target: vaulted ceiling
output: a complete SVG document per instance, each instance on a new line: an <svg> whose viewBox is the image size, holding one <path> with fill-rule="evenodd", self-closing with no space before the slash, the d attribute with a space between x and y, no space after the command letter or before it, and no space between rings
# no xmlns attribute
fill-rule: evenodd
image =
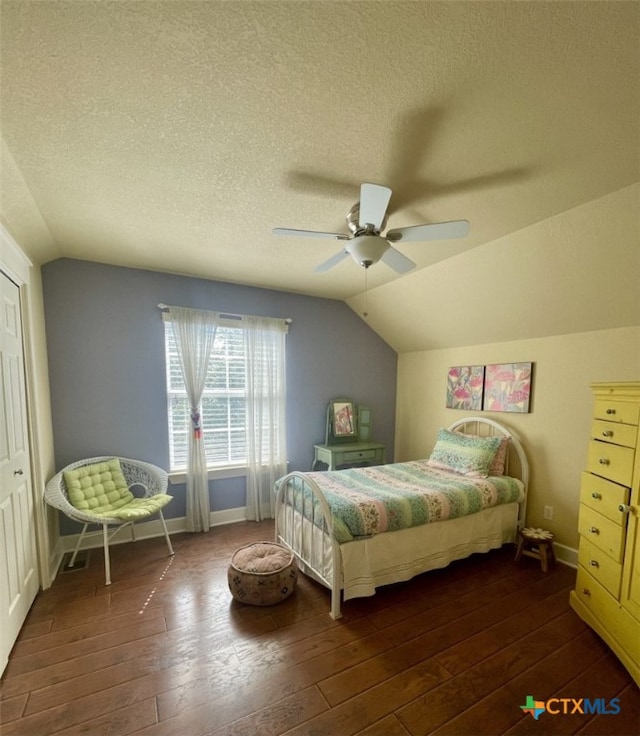
<svg viewBox="0 0 640 736"><path fill-rule="evenodd" d="M189 275L348 300L364 291L364 270L349 258L322 275L313 269L342 247L340 241L275 237L271 228L284 227L348 233L345 217L365 180L390 186L389 228L467 218L472 228L465 239L396 245L421 270L639 181L640 175L640 4L636 2L248 2L37 2L2 0L1 17L2 217L7 227L40 263L62 256ZM368 290L395 282L400 295L404 278L380 262L366 272Z"/></svg>

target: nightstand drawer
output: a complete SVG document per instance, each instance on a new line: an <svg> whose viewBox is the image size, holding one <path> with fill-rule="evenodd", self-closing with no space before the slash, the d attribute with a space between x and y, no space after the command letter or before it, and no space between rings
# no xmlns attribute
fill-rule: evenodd
<svg viewBox="0 0 640 736"><path fill-rule="evenodd" d="M631 486L634 456L634 449L601 442L592 439L589 444L587 462L587 469L594 474L607 478L623 485Z"/></svg>
<svg viewBox="0 0 640 736"><path fill-rule="evenodd" d="M346 452L342 452L341 457L343 462L351 462L363 460L371 460L376 458L377 452L374 450L366 450L368 451Z"/></svg>
<svg viewBox="0 0 640 736"><path fill-rule="evenodd" d="M579 555L579 563L617 599L619 598L622 573L622 567L621 563L615 561L587 539L582 538L580 542Z"/></svg>
<svg viewBox="0 0 640 736"><path fill-rule="evenodd" d="M594 418L620 423L634 425L638 425L640 413L640 404L636 402L632 403L605 399L596 399L594 409Z"/></svg>
<svg viewBox="0 0 640 736"><path fill-rule="evenodd" d="M591 428L591 438L602 441L635 449L638 429L635 425L631 425L599 420L595 419L592 423Z"/></svg>
<svg viewBox="0 0 640 736"><path fill-rule="evenodd" d="M583 472L581 478L581 485L580 502L593 509L612 521L620 525L624 524L624 515L618 508L620 504L628 504L630 495L629 488L618 484L587 472Z"/></svg>
<svg viewBox="0 0 640 736"><path fill-rule="evenodd" d="M385 461L385 449L383 444L369 442L363 442L338 445L314 445L314 457L313 470L320 470L322 465L326 466L328 470L344 469L350 467L378 465L383 465Z"/></svg>
<svg viewBox="0 0 640 736"><path fill-rule="evenodd" d="M579 515L579 534L602 550L616 561L621 563L624 546L625 536L625 528L601 515L585 505L581 505Z"/></svg>

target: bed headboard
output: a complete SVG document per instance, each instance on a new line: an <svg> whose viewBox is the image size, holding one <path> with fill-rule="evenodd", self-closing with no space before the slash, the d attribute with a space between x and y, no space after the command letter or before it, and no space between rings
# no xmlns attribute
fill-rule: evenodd
<svg viewBox="0 0 640 736"><path fill-rule="evenodd" d="M505 474L519 479L524 483L525 499L521 505L519 525L523 526L526 509L526 495L528 490L529 470L527 458L520 440L513 432L494 420L479 416L473 416L458 420L448 427L449 431L459 432L487 437L495 436L510 437L507 456L505 464Z"/></svg>

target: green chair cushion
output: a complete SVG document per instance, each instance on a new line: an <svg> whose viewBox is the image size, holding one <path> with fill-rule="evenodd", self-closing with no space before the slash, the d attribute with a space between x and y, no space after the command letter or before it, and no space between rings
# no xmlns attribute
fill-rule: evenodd
<svg viewBox="0 0 640 736"><path fill-rule="evenodd" d="M140 519L155 513L166 505L173 498L166 494L159 494L146 498L136 498L129 489L118 459L113 458L107 461L88 465L72 470L64 472L64 479L70 503L77 509L96 516L121 519L125 521Z"/></svg>
<svg viewBox="0 0 640 736"><path fill-rule="evenodd" d="M114 510L105 510L101 515L126 521L134 521L152 515L160 510L172 500L172 496L165 494L157 494L147 498L135 498L126 505Z"/></svg>

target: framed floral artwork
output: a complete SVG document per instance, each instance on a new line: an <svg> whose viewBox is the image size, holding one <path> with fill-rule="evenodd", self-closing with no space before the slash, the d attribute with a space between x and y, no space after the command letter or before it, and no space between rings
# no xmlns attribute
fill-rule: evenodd
<svg viewBox="0 0 640 736"><path fill-rule="evenodd" d="M532 372L533 362L514 363L487 365L485 368L484 381L483 410L487 411L528 413L530 409L530 403L532 380Z"/></svg>
<svg viewBox="0 0 640 736"><path fill-rule="evenodd" d="M447 376L446 408L469 410L481 410L482 406L484 366L456 366L449 369Z"/></svg>

